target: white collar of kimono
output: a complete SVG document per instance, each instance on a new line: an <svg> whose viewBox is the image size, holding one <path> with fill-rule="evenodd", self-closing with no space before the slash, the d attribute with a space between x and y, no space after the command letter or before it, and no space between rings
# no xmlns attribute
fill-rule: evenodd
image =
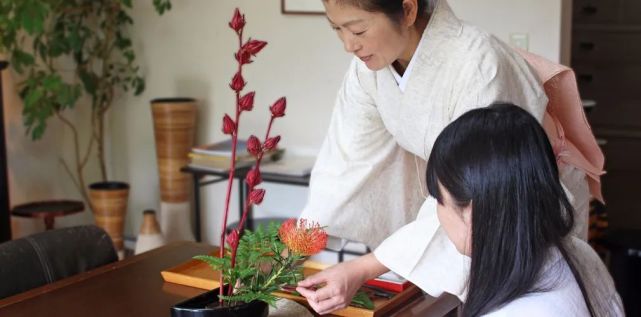
<svg viewBox="0 0 641 317"><path fill-rule="evenodd" d="M397 72L393 65L388 65L398 85L401 92L404 92L409 78L413 68L414 68L416 57L419 53L420 48L424 38L422 35L421 38L413 55L405 71L402 76Z"/></svg>
<svg viewBox="0 0 641 317"><path fill-rule="evenodd" d="M439 48L453 37L459 36L462 30L462 23L452 11L446 0L435 0L436 2L434 10L406 70L401 77L392 66L388 66L401 92L406 90L413 69L420 68L432 64L438 64L439 62L447 59L447 52Z"/></svg>

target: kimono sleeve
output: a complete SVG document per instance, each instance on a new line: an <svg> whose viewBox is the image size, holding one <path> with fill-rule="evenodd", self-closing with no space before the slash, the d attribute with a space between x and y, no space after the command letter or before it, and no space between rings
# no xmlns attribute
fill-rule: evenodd
<svg viewBox="0 0 641 317"><path fill-rule="evenodd" d="M329 128L311 175L308 201L300 217L317 222L325 226L329 235L364 243L371 247L377 246L381 241L403 225L414 219L421 201L418 182L411 155L401 148L386 128L379 114L373 96L362 87L374 74L359 70L358 61L354 61L350 66L336 100Z"/></svg>

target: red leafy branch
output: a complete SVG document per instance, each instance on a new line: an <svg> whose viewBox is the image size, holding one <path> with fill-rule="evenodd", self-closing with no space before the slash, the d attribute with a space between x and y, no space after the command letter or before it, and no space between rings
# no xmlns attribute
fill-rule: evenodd
<svg viewBox="0 0 641 317"><path fill-rule="evenodd" d="M247 173L245 181L249 189L249 194L245 202L242 217L237 227L229 235L225 234L227 225L232 184L234 179L239 126L240 122L240 117L243 112L253 110L255 93L253 91L241 96L241 92L247 84L242 74L243 66L252 63L251 57L256 56L267 44L267 42L249 39L246 43L243 43L243 32L246 21L244 15L240 13L239 9L236 9L229 25L238 36L238 51L233 55L238 64L237 71L230 83L230 87L236 94L236 106L234 120L227 113L223 118L222 132L232 137L232 153L221 233L219 257L224 257L226 243L231 249L231 267L235 267L238 245L243 232L246 219L250 207L261 203L265 194L265 190L256 188L262 181L260 170L260 164L265 153L276 148L281 136L270 137L270 133L274 119L285 116L286 100L283 96L270 107L271 116L265 137L265 142L261 144L257 137L251 136L248 140L248 150L256 159L256 165ZM225 292L224 287L224 272L220 271L220 295L232 295L234 282L230 284Z"/></svg>

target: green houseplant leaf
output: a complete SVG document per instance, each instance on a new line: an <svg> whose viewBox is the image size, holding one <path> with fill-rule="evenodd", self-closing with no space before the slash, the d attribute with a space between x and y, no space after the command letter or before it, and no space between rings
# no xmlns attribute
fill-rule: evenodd
<svg viewBox="0 0 641 317"><path fill-rule="evenodd" d="M48 120L53 117L60 119L71 131L74 147L74 164L62 162L83 197L88 201L83 171L90 157L97 157L103 182L107 180L104 146L105 115L111 107L117 89L132 91L137 95L141 94L145 87L144 79L136 62L136 57L127 28L134 23L128 12L133 6L133 0L0 0L0 51L10 58L11 66L20 76L21 80L18 84L19 93L25 103L22 113L26 133L34 140L40 139L46 131ZM92 109L89 120L76 122L69 120L67 111L77 106L88 106ZM169 0L152 0L156 11L161 14L172 8ZM89 130L89 140L84 146L80 144L80 131Z"/></svg>

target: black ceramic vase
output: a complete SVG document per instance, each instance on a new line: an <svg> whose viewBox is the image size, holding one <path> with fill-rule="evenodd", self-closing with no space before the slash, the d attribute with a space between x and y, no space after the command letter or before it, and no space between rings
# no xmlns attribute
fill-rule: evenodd
<svg viewBox="0 0 641 317"><path fill-rule="evenodd" d="M255 301L232 306L219 306L218 298L219 290L219 288L206 292L177 304L171 308L171 316L174 317L267 317L269 312L269 307L267 303L260 301Z"/></svg>

